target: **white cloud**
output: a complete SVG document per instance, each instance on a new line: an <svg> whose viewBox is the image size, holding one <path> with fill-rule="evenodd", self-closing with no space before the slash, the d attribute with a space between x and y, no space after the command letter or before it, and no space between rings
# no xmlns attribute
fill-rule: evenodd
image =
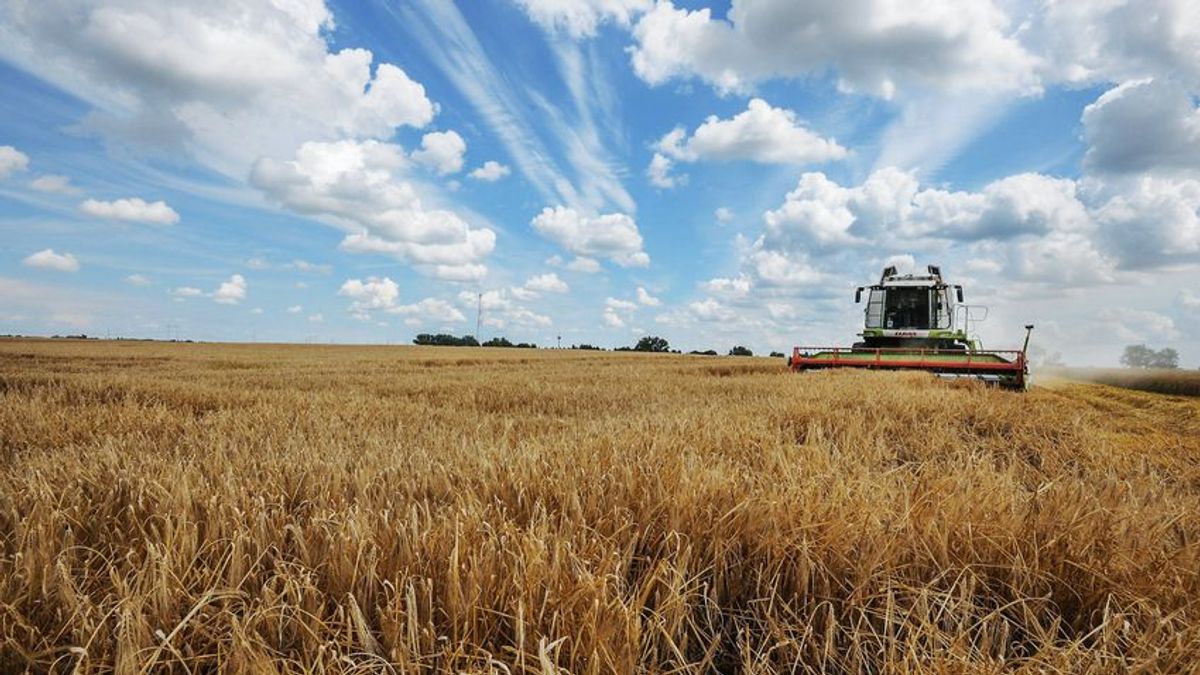
<svg viewBox="0 0 1200 675"><path fill-rule="evenodd" d="M444 300L433 298L426 298L416 303L393 307L386 310L390 313L418 318L424 320L446 323L465 321L465 315L451 304Z"/></svg>
<svg viewBox="0 0 1200 675"><path fill-rule="evenodd" d="M307 316L307 320L312 323L324 323L324 317L322 313L318 313Z"/></svg>
<svg viewBox="0 0 1200 675"><path fill-rule="evenodd" d="M639 304L646 306L657 306L661 305L661 300L647 292L645 288L639 286L636 290L637 299Z"/></svg>
<svg viewBox="0 0 1200 675"><path fill-rule="evenodd" d="M93 217L156 224L169 225L178 223L180 219L179 214L163 201L149 203L140 198L126 198L113 201L103 201L92 199L88 199L82 202L79 207L82 212Z"/></svg>
<svg viewBox="0 0 1200 675"><path fill-rule="evenodd" d="M742 298L747 296L750 292L753 286L752 281L747 277L743 275L735 278L724 278L720 277L710 279L702 283L701 287L708 292L717 295L733 298Z"/></svg>
<svg viewBox="0 0 1200 675"><path fill-rule="evenodd" d="M617 312L610 308L605 308L602 314L602 320L606 326L614 328L622 328L626 326L625 322Z"/></svg>
<svg viewBox="0 0 1200 675"><path fill-rule="evenodd" d="M985 88L1026 89L1036 84L1036 59L1021 46L1007 16L989 0L939 0L909 4L875 0L841 3L798 3L793 0L734 0L726 20L714 19L709 8L696 10L678 9L670 2L660 2L637 22L633 32L637 44L631 50L634 71L653 86L675 78L698 77L722 92L749 90L756 82L775 77L802 77L834 70L842 88L890 97L901 88Z"/></svg>
<svg viewBox="0 0 1200 675"><path fill-rule="evenodd" d="M561 30L575 38L592 37L599 25L606 21L612 21L626 27L633 17L651 7L653 0L516 0L531 19L548 31Z"/></svg>
<svg viewBox="0 0 1200 675"><path fill-rule="evenodd" d="M177 287L169 290L168 293L176 298L199 297L203 295L204 293L201 289L184 285L183 287Z"/></svg>
<svg viewBox="0 0 1200 675"><path fill-rule="evenodd" d="M523 286L527 290L537 292L564 293L569 292L569 286L554 273L547 273L529 278Z"/></svg>
<svg viewBox="0 0 1200 675"><path fill-rule="evenodd" d="M734 219L735 215L731 210L725 207L719 207L714 212L714 218L720 223L725 224L730 222Z"/></svg>
<svg viewBox="0 0 1200 675"><path fill-rule="evenodd" d="M576 256L569 262L565 262L561 256L555 255L550 257L545 261L547 265L554 267L560 267L575 272L592 274L600 272L602 268L599 262L592 258L584 256Z"/></svg>
<svg viewBox="0 0 1200 675"><path fill-rule="evenodd" d="M737 318L735 313L718 301L712 298L709 298L701 301L695 301L688 304L688 309L693 316L701 321L718 322L723 322L732 321Z"/></svg>
<svg viewBox="0 0 1200 675"><path fill-rule="evenodd" d="M338 291L338 295L351 298L353 302L350 307L350 311L355 314L361 315L374 310L389 310L395 308L400 295L399 286L388 277L370 277L365 281L358 279L347 279Z"/></svg>
<svg viewBox="0 0 1200 675"><path fill-rule="evenodd" d="M441 175L447 175L460 171L463 165L463 156L466 150L466 144L463 138L453 130L442 132L434 132L428 133L423 136L420 149L412 153L412 159L418 163L434 169Z"/></svg>
<svg viewBox="0 0 1200 675"><path fill-rule="evenodd" d="M475 169L468 174L473 179L486 182L495 182L508 175L512 172L509 167L493 160L488 160L481 166Z"/></svg>
<svg viewBox="0 0 1200 675"><path fill-rule="evenodd" d="M1123 342L1135 342L1142 343L1160 340L1172 340L1180 337L1180 333L1171 317L1152 311L1121 307L1117 308L1107 308L1100 311L1095 322L1103 330L1107 331L1116 339Z"/></svg>
<svg viewBox="0 0 1200 675"><path fill-rule="evenodd" d="M152 283L150 279L144 275L140 274L131 274L124 278L125 283L135 286L148 286Z"/></svg>
<svg viewBox="0 0 1200 675"><path fill-rule="evenodd" d="M400 178L398 173L405 163L403 151L399 146L375 141L347 141L332 143L304 143L290 161L262 160L255 164L250 181L275 200L296 212L325 219L351 232L342 242L342 248L351 252L388 254L413 264L452 267L477 264L495 248L495 234L489 229L471 227L451 210L426 208L413 184Z"/></svg>
<svg viewBox="0 0 1200 675"><path fill-rule="evenodd" d="M1182 289L1179 294L1178 299L1178 303L1185 309L1191 311L1200 311L1200 294L1189 289Z"/></svg>
<svg viewBox="0 0 1200 675"><path fill-rule="evenodd" d="M229 279L221 283L212 295L214 302L222 304L237 304L246 297L247 285L243 276L239 274L233 274Z"/></svg>
<svg viewBox="0 0 1200 675"><path fill-rule="evenodd" d="M1152 268L1166 265L1200 261L1200 180L1162 178L1144 174L1129 182L1121 181L1114 187L1101 184L1096 189L1099 194L1116 193L1093 212L1101 231L1100 243L1105 244L1120 258L1124 266L1134 268Z"/></svg>
<svg viewBox="0 0 1200 675"><path fill-rule="evenodd" d="M566 269L577 272L588 273L596 273L600 271L601 267L599 262L592 258L581 256L577 256L571 262L566 264Z"/></svg>
<svg viewBox="0 0 1200 675"><path fill-rule="evenodd" d="M1200 88L1200 19L1193 0L1107 0L1103 2L1052 2L1044 4L1044 12L1033 29L1031 39L1044 54L1044 67L1052 79L1076 83L1120 82L1150 77L1171 76L1193 89Z"/></svg>
<svg viewBox="0 0 1200 675"><path fill-rule="evenodd" d="M664 136L656 146L660 152L680 161L733 161L742 160L774 164L808 164L840 159L847 155L847 150L832 139L823 138L803 126L792 111L773 107L764 100L756 98L750 101L746 110L729 119L710 116L688 137L683 128L676 128Z"/></svg>
<svg viewBox="0 0 1200 675"><path fill-rule="evenodd" d="M30 182L30 187L37 191L49 193L66 194L74 194L80 191L70 183L69 177L60 175L49 174L40 176Z"/></svg>
<svg viewBox="0 0 1200 675"><path fill-rule="evenodd" d="M465 263L454 265L436 265L434 268L434 277L445 281L462 282L470 282L482 280L486 274L487 269L486 265Z"/></svg>
<svg viewBox="0 0 1200 675"><path fill-rule="evenodd" d="M588 217L568 207L559 206L552 208L546 208L532 220L532 225L539 234L557 243L570 252L583 256L607 258L624 267L643 267L649 265L649 257L642 249L643 241L635 221L627 215L616 213Z"/></svg>
<svg viewBox="0 0 1200 675"><path fill-rule="evenodd" d="M0 33L0 56L98 108L84 124L111 137L191 151L200 161L240 180L257 156L283 156L304 141L341 138L389 138L398 125L427 125L437 110L420 86L394 65L374 62L370 51L350 48L331 53L323 33L334 27L331 13L320 0L227 2L130 0L116 4L94 0L47 0L22 5L20 11L9 12Z"/></svg>
<svg viewBox="0 0 1200 675"><path fill-rule="evenodd" d="M251 308L250 313L254 315L261 315L265 312L264 311L261 307L256 307L252 309Z"/></svg>
<svg viewBox="0 0 1200 675"><path fill-rule="evenodd" d="M0 146L0 179L6 178L9 174L25 170L30 162L28 156L11 146Z"/></svg>
<svg viewBox="0 0 1200 675"><path fill-rule="evenodd" d="M688 178L687 174L677 175L671 174L674 163L672 159L656 151L646 171L647 178L652 185L665 189L670 189L687 183Z"/></svg>
<svg viewBox="0 0 1200 675"><path fill-rule="evenodd" d="M58 254L52 249L48 248L32 254L23 259L22 264L27 267L65 272L77 272L80 268L80 264L77 258L69 253Z"/></svg>
<svg viewBox="0 0 1200 675"><path fill-rule="evenodd" d="M292 314L298 314L303 312L303 308L302 305L293 305L288 307L286 311Z"/></svg>
<svg viewBox="0 0 1200 675"><path fill-rule="evenodd" d="M638 305L634 302L611 297L608 297L605 302L606 308L616 311L631 312L638 309Z"/></svg>
<svg viewBox="0 0 1200 675"><path fill-rule="evenodd" d="M1200 171L1200 111L1187 91L1175 83L1153 80L1139 80L1125 83L1108 91L1083 110L1084 138L1088 145L1084 160L1084 167L1095 173L1129 173L1147 171Z"/></svg>

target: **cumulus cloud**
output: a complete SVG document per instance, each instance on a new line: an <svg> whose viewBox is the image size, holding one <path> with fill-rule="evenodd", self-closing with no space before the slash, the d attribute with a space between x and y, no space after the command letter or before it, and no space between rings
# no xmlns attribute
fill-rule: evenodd
<svg viewBox="0 0 1200 675"><path fill-rule="evenodd" d="M434 321L443 323L460 322L465 321L465 315L450 303L442 299L426 298L416 303L393 307L386 310L390 313L409 317L424 321Z"/></svg>
<svg viewBox="0 0 1200 675"><path fill-rule="evenodd" d="M103 201L92 199L88 199L82 202L79 207L82 212L93 217L165 225L177 224L180 219L180 215L163 201L149 203L140 198L127 198L113 201Z"/></svg>
<svg viewBox="0 0 1200 675"><path fill-rule="evenodd" d="M221 283L212 295L214 302L222 304L237 304L246 297L247 289L247 285L243 276L239 274L233 274L229 279Z"/></svg>
<svg viewBox="0 0 1200 675"><path fill-rule="evenodd" d="M1096 82L1119 82L1170 75L1194 90L1200 88L1200 23L1193 0L1111 0L1104 2L1059 2L1045 3L1043 12L1032 27L1030 42L1036 43L1043 56L1044 67L1049 78L1080 84Z"/></svg>
<svg viewBox="0 0 1200 675"><path fill-rule="evenodd" d="M714 217L720 224L727 224L733 220L735 216L733 212L728 208L724 207L719 207L714 212Z"/></svg>
<svg viewBox="0 0 1200 675"><path fill-rule="evenodd" d="M1200 261L1200 180L1163 178L1145 174L1114 189L1097 188L1100 194L1116 193L1095 210L1102 243L1107 243L1126 267L1145 269L1174 264Z"/></svg>
<svg viewBox="0 0 1200 675"><path fill-rule="evenodd" d="M1145 343L1160 340L1171 340L1179 337L1180 333L1171 317L1153 311L1123 307L1101 309L1094 323L1101 329L1113 335L1117 340L1128 343L1133 342Z"/></svg>
<svg viewBox="0 0 1200 675"><path fill-rule="evenodd" d="M199 297L205 294L201 289L189 286L184 286L182 287L177 287L169 290L168 293L178 299L190 297Z"/></svg>
<svg viewBox="0 0 1200 675"><path fill-rule="evenodd" d="M548 31L562 31L575 38L592 37L600 24L606 21L611 21L621 25L628 25L633 17L651 7L653 0L516 0L533 21Z"/></svg>
<svg viewBox="0 0 1200 675"><path fill-rule="evenodd" d="M482 266L478 264L495 248L495 234L489 229L471 227L453 211L425 207L412 183L403 179L401 171L406 161L400 146L381 142L345 140L333 143L305 143L296 151L294 159L286 161L263 159L256 163L250 181L274 200L297 213L319 217L350 231L342 243L342 249L354 252L387 254L411 263L426 266L441 276L466 271L474 278Z"/></svg>
<svg viewBox="0 0 1200 675"><path fill-rule="evenodd" d="M125 283L134 286L148 286L152 283L150 279L144 275L140 274L131 274L124 278Z"/></svg>
<svg viewBox="0 0 1200 675"><path fill-rule="evenodd" d="M509 167L494 160L488 160L481 166L475 169L468 174L473 179L485 182L495 182L508 175L512 172Z"/></svg>
<svg viewBox="0 0 1200 675"><path fill-rule="evenodd" d="M41 192L63 194L74 194L80 191L70 183L69 177L60 175L47 174L38 177L30 182L30 187L35 190Z"/></svg>
<svg viewBox="0 0 1200 675"><path fill-rule="evenodd" d="M413 160L432 169L443 175L455 173L461 170L463 165L463 157L466 150L466 144L463 138L453 130L428 133L423 136L420 149L412 153Z"/></svg>
<svg viewBox="0 0 1200 675"><path fill-rule="evenodd" d="M690 136L681 128L676 128L664 136L656 146L661 153L682 161L731 161L742 160L773 164L805 164L822 162L844 158L848 151L833 139L823 138L803 126L793 111L773 107L764 100L756 98L750 101L746 110L729 119L710 116ZM669 161L664 168L669 171Z"/></svg>
<svg viewBox="0 0 1200 675"><path fill-rule="evenodd" d="M540 293L544 292L553 293L565 293L569 292L569 286L554 273L546 273L529 278L524 284L524 288L528 290Z"/></svg>
<svg viewBox="0 0 1200 675"><path fill-rule="evenodd" d="M780 206L764 212L762 232L741 250L742 273L736 278L713 278L702 287L712 295L734 299L744 297L755 287L820 287L831 280L821 263L830 258L845 260L859 252L914 249L961 258L966 269L1059 288L1111 283L1123 269L1157 269L1200 262L1200 180L1143 175L1134 180L1108 182L1091 177L1079 181L1031 173L1019 174L994 181L974 192L922 187L913 173L889 168L873 172L862 184L844 187L821 173L805 173ZM912 262L912 254L901 254L888 260Z"/></svg>
<svg viewBox="0 0 1200 675"><path fill-rule="evenodd" d="M355 315L364 315L373 310L387 310L394 309L400 296L399 286L388 277L370 277L366 280L356 279L347 279L338 291L338 295L353 299L350 310Z"/></svg>
<svg viewBox="0 0 1200 675"><path fill-rule="evenodd" d="M734 0L726 19L713 18L711 9L690 10L676 7L669 1L660 2L639 19L633 31L636 43L631 50L633 69L647 84L658 85L675 78L699 78L722 92L747 91L757 82L774 77L802 77L834 70L842 88L890 97L900 88L984 88L1023 89L1036 85L1035 60L1015 38L1016 28L992 0L938 0L916 4L898 4L881 0L859 0L843 3L798 3L791 0Z"/></svg>
<svg viewBox="0 0 1200 675"><path fill-rule="evenodd" d="M581 256L606 258L623 267L643 267L649 264L650 258L642 249L643 241L635 221L628 215L617 213L594 216L587 216L573 209L562 206L548 207L532 220L532 226L541 235L557 243L566 250Z"/></svg>
<svg viewBox="0 0 1200 675"><path fill-rule="evenodd" d="M29 268L43 269L64 272L77 272L80 268L80 264L77 258L69 253L56 253L51 247L29 255L22 260L22 264Z"/></svg>
<svg viewBox="0 0 1200 675"><path fill-rule="evenodd" d="M293 305L288 307L286 311L291 314L298 314L303 312L303 308L302 305Z"/></svg>
<svg viewBox="0 0 1200 675"><path fill-rule="evenodd" d="M658 298L653 296L643 287L639 286L636 290L637 299L639 304L646 306L657 306L661 305L661 300Z"/></svg>
<svg viewBox="0 0 1200 675"><path fill-rule="evenodd" d="M9 174L24 170L28 167L29 159L27 155L13 147L5 145L0 147L0 179L6 178Z"/></svg>
<svg viewBox="0 0 1200 675"><path fill-rule="evenodd" d="M1084 160L1084 167L1094 173L1131 173L1149 171L1200 171L1200 111L1187 91L1176 83L1157 80L1137 80L1122 84L1106 92L1083 111L1084 138L1088 145Z"/></svg>
<svg viewBox="0 0 1200 675"><path fill-rule="evenodd" d="M321 1L287 2L252 0L246 2L186 0L164 3L148 0L129 0L116 4L94 0L43 0L8 13L0 32L0 57L92 104L97 109L84 123L95 131L127 140L189 150L201 161L239 179L259 156L283 156L304 141L342 138L389 138L399 125L428 125L437 110L422 86L393 64L375 63L371 51L349 48L331 52L323 33L333 27L332 15Z"/></svg>
<svg viewBox="0 0 1200 675"><path fill-rule="evenodd" d="M673 160L659 152L655 152L646 172L649 182L656 187L667 189L686 184L688 178L686 174L676 175L671 174L674 164Z"/></svg>

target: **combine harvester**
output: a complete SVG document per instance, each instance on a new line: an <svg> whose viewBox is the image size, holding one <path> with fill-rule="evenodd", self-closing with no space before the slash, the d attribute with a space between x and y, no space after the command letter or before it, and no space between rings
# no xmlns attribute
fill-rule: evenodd
<svg viewBox="0 0 1200 675"><path fill-rule="evenodd" d="M963 304L963 286L944 284L939 267L930 265L924 275L899 275L894 266L885 267L878 285L856 288L855 303L861 302L863 290L869 290L862 341L849 348L812 347L795 347L788 364L795 372L840 368L858 368L882 370L916 370L932 372L939 377L976 379L1008 389L1026 390L1030 381L1026 354L1033 325L1027 325L1024 345L1021 350L984 350L977 339L970 339L967 334L971 308Z"/></svg>

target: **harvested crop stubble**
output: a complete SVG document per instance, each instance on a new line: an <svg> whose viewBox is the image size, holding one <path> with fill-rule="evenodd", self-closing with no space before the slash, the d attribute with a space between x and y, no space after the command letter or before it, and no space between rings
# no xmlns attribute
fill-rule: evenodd
<svg viewBox="0 0 1200 675"><path fill-rule="evenodd" d="M817 671L1000 672L1020 666L1068 671L1185 670L1200 658L1200 401L1075 383L1018 395L914 374L846 372L794 375L775 362L659 355L527 350L5 341L0 353L0 669L132 671L154 668L349 672L354 670L550 672Z"/></svg>

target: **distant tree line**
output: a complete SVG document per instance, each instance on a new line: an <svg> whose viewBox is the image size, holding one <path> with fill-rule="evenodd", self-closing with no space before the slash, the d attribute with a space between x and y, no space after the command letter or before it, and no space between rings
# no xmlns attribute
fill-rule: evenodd
<svg viewBox="0 0 1200 675"><path fill-rule="evenodd" d="M429 334L423 333L417 335L412 342L417 345L447 346L527 348L536 349L536 343L514 343L504 337L494 337L481 343L472 335L457 336L448 334ZM673 350L667 339L657 336L643 336L632 346L617 347L612 351L625 352L673 353L680 354L680 350ZM737 345L728 350L728 356L753 356L753 352L745 346ZM577 345L571 345L569 349L603 351L602 347L584 343ZM691 355L718 356L718 351L711 350L691 351ZM783 357L781 352L771 352L771 357Z"/></svg>
<svg viewBox="0 0 1200 675"><path fill-rule="evenodd" d="M480 346L476 338L472 335L467 335L460 337L448 334L427 334L423 333L417 335L412 342L416 345L445 346L455 346L459 347L466 346L475 347Z"/></svg>
<svg viewBox="0 0 1200 675"><path fill-rule="evenodd" d="M519 342L521 343L513 343L504 337L496 337L483 342L481 346L486 347L498 347L519 348L536 349L537 345L534 343Z"/></svg>
<svg viewBox="0 0 1200 675"><path fill-rule="evenodd" d="M1144 345L1129 345L1125 349L1120 359L1122 365L1132 368L1142 368L1179 369L1177 350L1170 348L1166 348L1159 350L1155 350Z"/></svg>

